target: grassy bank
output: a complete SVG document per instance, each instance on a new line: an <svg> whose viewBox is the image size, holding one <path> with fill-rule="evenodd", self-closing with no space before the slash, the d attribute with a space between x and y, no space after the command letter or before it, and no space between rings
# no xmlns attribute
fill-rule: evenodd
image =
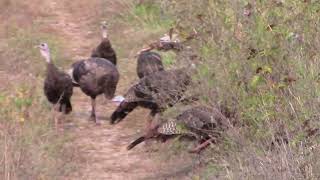
<svg viewBox="0 0 320 180"><path fill-rule="evenodd" d="M198 177L237 179L269 178L276 179L319 179L319 155L318 141L319 115L318 111L319 103L319 55L317 51L320 47L318 34L319 30L319 16L320 8L319 3L312 1L238 1L189 1L145 1L133 7L127 20L146 31L153 31L145 27L161 27L163 32L174 26L176 31L183 39L194 28L199 32L196 39L188 43L195 55L199 65L197 78L201 81L198 91L202 93L201 104L220 107L225 114L232 122L233 126L226 134L223 142L212 147L206 152L207 159L211 159L206 169ZM185 54L179 54L174 58L165 56L165 63L175 62L173 67L178 67L189 62Z"/></svg>

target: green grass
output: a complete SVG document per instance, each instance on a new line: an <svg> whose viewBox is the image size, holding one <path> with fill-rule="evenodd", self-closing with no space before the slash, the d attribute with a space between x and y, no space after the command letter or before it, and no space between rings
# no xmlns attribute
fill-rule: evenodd
<svg viewBox="0 0 320 180"><path fill-rule="evenodd" d="M173 52L164 52L166 53L161 53L163 63L166 68L172 68L172 65L173 67L176 61L175 58L176 60L176 54Z"/></svg>
<svg viewBox="0 0 320 180"><path fill-rule="evenodd" d="M64 167L68 167L72 168L70 161L72 151L69 152L64 150L65 143L70 141L70 137L66 135L62 136L57 134L53 127L53 115L50 108L43 107L41 101L43 100L42 89L35 88L33 87L40 85L36 82L30 82L33 80L26 80L29 82L20 82L19 85L14 85L1 95L0 105L2 107L0 111L1 116L0 123L2 129L0 131L0 153L4 159L3 163L1 165L0 174L7 174L9 179L34 179L54 177L59 177L72 169L64 169Z"/></svg>
<svg viewBox="0 0 320 180"><path fill-rule="evenodd" d="M125 22L132 24L132 25L140 30L143 28L143 31L147 32L152 31L153 33L158 32L162 32L165 30L167 30L173 25L174 21L170 17L163 13L158 3L154 3L150 2L150 3L135 4L131 2L122 2L125 4L129 7L128 12L122 14L121 17Z"/></svg>
<svg viewBox="0 0 320 180"><path fill-rule="evenodd" d="M0 69L12 79L7 82L1 82L7 85L3 87L0 97L0 104L1 108L0 113L0 155L2 158L0 169L1 178L8 179L54 179L60 177L73 170L74 165L72 161L74 150L71 148L67 150L63 146L70 141L70 136L66 134L62 135L57 134L53 126L54 116L50 105L43 94L43 77L46 67L45 61L40 56L39 49L34 47L41 42L46 42L49 44L54 62L60 66L64 64L63 59L63 54L61 53L62 45L58 38L52 34L40 33L37 25L30 26L22 28L17 25L12 24L6 28L7 34L1 43L5 49L3 53L0 55L2 59L8 59L0 65Z"/></svg>
<svg viewBox="0 0 320 180"><path fill-rule="evenodd" d="M318 158L316 149L309 157L303 158L298 157L301 151L309 151L310 146L317 146L318 136L307 138L307 131L313 128L320 128L320 124L315 121L319 117L318 108L320 103L318 99L319 91L318 70L320 66L319 57L317 51L320 47L318 36L319 26L316 26L320 19L317 14L320 10L320 5L314 1L307 2L299 1L285 1L280 2L266 1L253 2L249 1L211 1L189 2L166 2L164 12L174 18L172 22L180 22L177 26L182 34L196 28L199 34L196 40L189 44L200 58L202 64L198 66L198 73L194 79L202 83L197 87L203 96L201 103L206 105L217 104L226 104L235 114L230 118L236 125L227 135L231 141L240 145L235 148L222 149L226 154L219 152L214 152L206 158L212 158L218 168L215 174L219 174L228 179L241 178L247 179L268 177L271 173L275 177L280 177L282 171L273 169L286 166L286 178L319 178L317 160L310 161L310 157ZM288 138L288 145L282 145L274 147L279 154L275 154L270 150L271 142L278 138ZM246 17L243 13L248 3L252 4L251 15ZM311 119L314 124L306 129L302 128L302 124ZM285 165L277 161L280 155L289 163ZM301 170L305 167L302 162L311 162L308 171ZM253 169L259 162L264 163L263 169ZM274 167L264 164L268 161L265 157L269 157L269 161ZM170 66L174 67L177 62L170 60ZM228 168L219 165L219 163L227 164ZM224 145L217 145L221 149ZM215 92L215 97L210 93ZM235 154L232 158L229 154ZM202 20L198 19L201 14ZM271 155L277 158L270 158Z"/></svg>
<svg viewBox="0 0 320 180"><path fill-rule="evenodd" d="M8 45L6 54L3 56L11 57L11 61L9 64L13 63L17 64L17 68L20 68L35 73L44 72L42 71L46 68L44 59L40 56L39 49L34 47L45 41L49 46L52 60L58 66L65 65L63 54L61 50L62 44L61 46L62 42L55 36L49 34L41 33L37 32L37 25L35 25L31 28L19 28L13 25L8 28L8 30L10 33L7 40Z"/></svg>
<svg viewBox="0 0 320 180"><path fill-rule="evenodd" d="M176 31L184 38L194 27L198 32L198 37L188 44L199 58L196 60L198 73L192 79L202 82L191 90L202 95L199 104L209 106L226 106L229 111L229 118L233 125L228 131L224 133L221 141L208 149L203 156L209 163L195 172L194 179L263 179L272 177L276 179L319 179L319 135L308 137L308 132L313 129L320 128L319 117L319 99L320 91L319 77L320 57L318 52L320 45L318 36L320 16L320 4L315 1L231 1L170 1L148 0L138 4L131 2L122 2L127 11L120 14L116 20L133 26L136 30L143 33L143 37L139 36L144 42L151 34L155 36L165 32L172 27L176 27ZM167 53L161 53L166 68L172 69L188 65L188 52L184 51L177 54L171 52ZM181 155L187 149L187 145L177 140L169 147L171 151L165 151L165 160ZM178 107L173 107L163 114L165 118L172 118L184 108ZM250 16L244 15L244 11L250 2ZM288 140L288 144L280 143ZM290 77L295 80L289 82Z"/></svg>

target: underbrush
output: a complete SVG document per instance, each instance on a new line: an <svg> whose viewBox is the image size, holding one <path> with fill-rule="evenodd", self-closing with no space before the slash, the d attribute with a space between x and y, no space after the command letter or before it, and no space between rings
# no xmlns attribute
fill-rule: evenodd
<svg viewBox="0 0 320 180"><path fill-rule="evenodd" d="M74 166L72 162L75 155L73 149L65 149L64 144L71 139L67 134L61 135L57 134L52 124L54 116L48 103L42 94L42 89L37 88L43 84L38 84L36 79L23 78L25 79L15 79L15 83L11 87L7 87L7 90L1 92L0 99L1 113L0 126L0 144L1 166L0 171L1 179L49 179L61 177L72 170Z"/></svg>
<svg viewBox="0 0 320 180"><path fill-rule="evenodd" d="M133 23L148 26L153 23L159 24L159 21L152 19L161 19L162 13L171 18L168 24L164 22L160 26L168 28L173 27L183 40L194 28L198 33L196 39L185 44L194 51L193 61L196 61L198 72L194 79L202 82L195 88L201 95L200 104L220 107L223 112L230 120L232 125L224 136L224 140L206 152L206 157L210 160L207 167L198 176L210 179L214 177L233 179L316 179L320 178L319 169L319 116L318 109L320 104L319 99L320 93L318 72L320 65L318 49L320 49L319 28L318 23L320 19L320 4L314 1L223 1L142 1L128 14ZM166 55L164 59L165 64L172 68L190 64L190 57L185 56L184 51L176 56ZM150 6L161 7L158 14L145 8Z"/></svg>
<svg viewBox="0 0 320 180"><path fill-rule="evenodd" d="M169 29L174 23L173 19L167 14L164 13L161 8L161 2L157 3L150 1L145 1L142 3L137 3L133 1L121 1L121 5L126 8L124 9L127 10L120 13L119 14L117 20L119 20L125 23L130 25L135 28L140 32L156 34L160 32L163 33L164 31L168 31Z"/></svg>
<svg viewBox="0 0 320 180"><path fill-rule="evenodd" d="M141 31L148 33L151 32L155 33L159 32L163 32L163 30L169 30L169 28L173 25L174 21L173 20L169 15L164 13L159 5L160 4L154 3L151 1L146 1L142 3L135 3L132 1L121 1L122 5L126 8L127 12L121 13L120 16L119 20L129 23L134 27L135 27Z"/></svg>

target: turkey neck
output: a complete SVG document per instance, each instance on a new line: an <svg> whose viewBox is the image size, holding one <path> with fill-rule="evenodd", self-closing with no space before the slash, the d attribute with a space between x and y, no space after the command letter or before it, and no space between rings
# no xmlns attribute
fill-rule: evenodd
<svg viewBox="0 0 320 180"><path fill-rule="evenodd" d="M103 38L101 44L100 43L101 48L107 49L111 49L111 47L112 49L111 44L108 38Z"/></svg>
<svg viewBox="0 0 320 180"><path fill-rule="evenodd" d="M59 73L58 69L52 62L48 62L50 63L47 63L47 77L57 77Z"/></svg>

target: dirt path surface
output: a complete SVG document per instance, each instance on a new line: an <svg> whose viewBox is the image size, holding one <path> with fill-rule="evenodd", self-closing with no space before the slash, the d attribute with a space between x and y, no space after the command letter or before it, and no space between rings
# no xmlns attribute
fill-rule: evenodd
<svg viewBox="0 0 320 180"><path fill-rule="evenodd" d="M90 179L94 180L105 179L150 179L160 172L160 164L157 164L151 153L147 153L143 145L139 146L130 152L125 149L128 144L139 134L139 130L143 129L146 115L149 111L142 109L136 110L127 117L125 121L115 126L109 125L109 117L116 106L107 102L101 97L98 98L98 108L97 113L102 125L98 126L88 120L91 108L90 102L90 98L84 95L79 89L75 89L74 95L72 101L74 106L74 110L71 116L71 123L65 125L65 133L71 133L74 138L71 146L75 146L82 160L78 165L78 169L72 174L64 179ZM91 21L90 16L80 17L70 12L66 5L57 0L50 2L51 11L54 13L52 22L50 25L53 30L65 39L66 52L70 53L73 61L78 59L87 57L90 53L91 49L99 43L99 33L93 33L89 27ZM123 94L129 85L136 78L135 69L135 61L131 58L118 56L119 63L118 67L121 74L121 79L118 86L117 94ZM130 32L130 29L119 29L119 27L111 27L111 33L117 31L115 34ZM117 8L110 5L106 11L113 12ZM124 54L132 54L130 51ZM158 177L155 179L166 179Z"/></svg>

